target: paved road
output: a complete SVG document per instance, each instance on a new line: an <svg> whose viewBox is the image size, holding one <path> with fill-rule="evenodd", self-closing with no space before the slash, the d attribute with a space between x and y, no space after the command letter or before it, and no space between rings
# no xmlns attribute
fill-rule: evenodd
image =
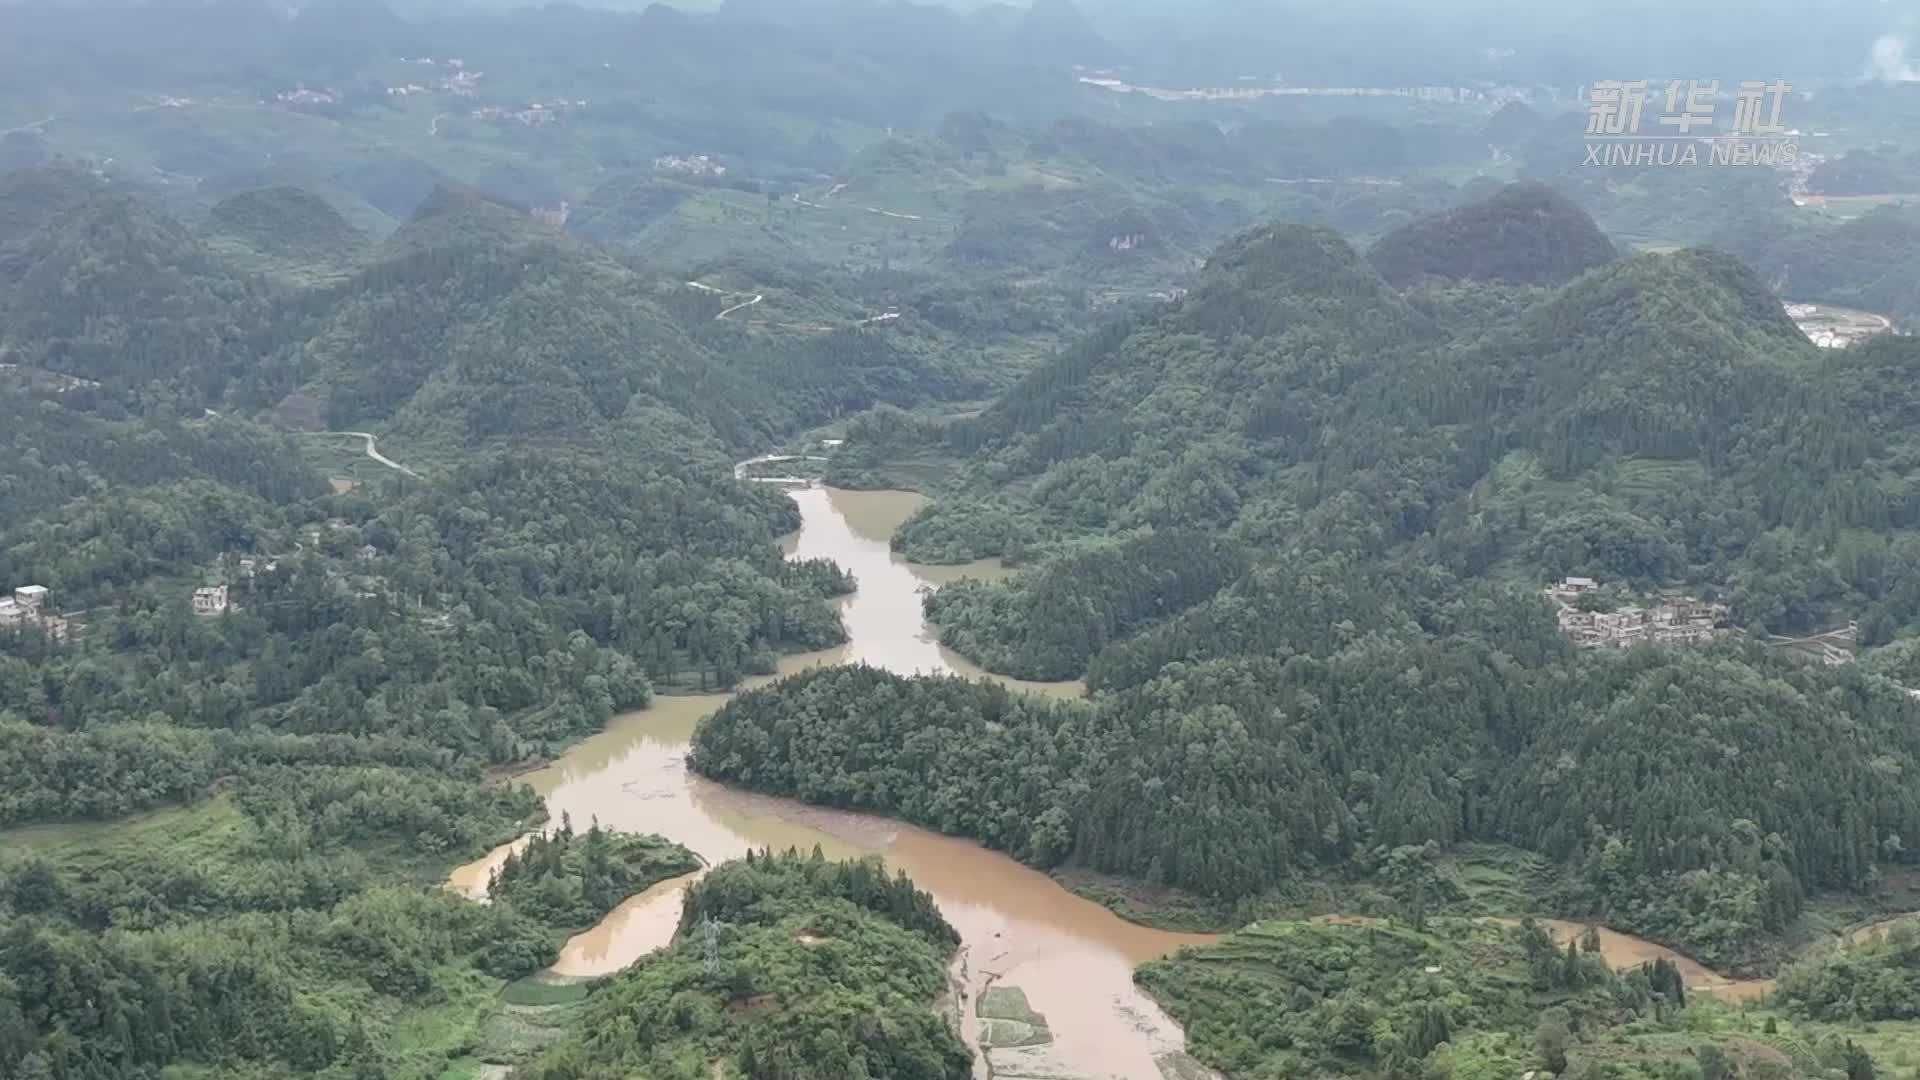
<svg viewBox="0 0 1920 1080"><path fill-rule="evenodd" d="M342 435L364 439L367 456L378 463L416 479L425 479L419 473L386 457L377 450L376 437L370 433L353 431L325 432L324 434Z"/></svg>

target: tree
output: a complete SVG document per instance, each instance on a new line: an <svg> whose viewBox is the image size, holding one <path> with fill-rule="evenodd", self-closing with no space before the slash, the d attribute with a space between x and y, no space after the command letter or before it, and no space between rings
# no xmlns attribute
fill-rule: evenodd
<svg viewBox="0 0 1920 1080"><path fill-rule="evenodd" d="M1563 1074L1568 1066L1567 1053L1573 1041L1565 1008L1555 1007L1546 1012L1538 1023L1535 1034L1535 1049L1544 1067L1556 1076ZM1726 1080L1722 1077L1713 1080Z"/></svg>
<svg viewBox="0 0 1920 1080"><path fill-rule="evenodd" d="M1695 1048L1695 1056L1700 1072L1701 1080L1728 1080L1731 1073L1731 1068L1725 1051L1718 1044L1706 1043Z"/></svg>

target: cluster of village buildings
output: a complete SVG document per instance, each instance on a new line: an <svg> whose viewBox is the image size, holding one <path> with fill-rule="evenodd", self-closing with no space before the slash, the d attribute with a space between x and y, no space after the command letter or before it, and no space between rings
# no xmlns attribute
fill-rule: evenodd
<svg viewBox="0 0 1920 1080"><path fill-rule="evenodd" d="M63 642L68 639L69 625L66 619L54 614L47 603L48 589L37 585L18 586L10 596L0 597L0 631L31 629L39 631L52 641Z"/></svg>
<svg viewBox="0 0 1920 1080"><path fill-rule="evenodd" d="M720 177L726 175L727 167L712 160L710 156L702 154L691 156L668 155L654 158L652 165L656 171L673 173L698 177Z"/></svg>
<svg viewBox="0 0 1920 1080"><path fill-rule="evenodd" d="M441 92L466 97L476 96L481 71L466 71L463 60L455 58L440 61L427 57L410 59L402 57L402 61L426 68L444 68L447 73L429 86L411 82L397 86L388 86L387 93L391 96L406 96L418 93Z"/></svg>
<svg viewBox="0 0 1920 1080"><path fill-rule="evenodd" d="M1610 611L1588 611L1577 605L1580 598L1596 592L1600 584L1590 577L1565 577L1546 588L1546 594L1556 607L1556 618L1560 633L1579 647L1627 647L1642 642L1697 644L1724 637L1732 632L1727 622L1729 611L1726 605L1704 602L1690 596L1669 597L1649 606L1625 605Z"/></svg>
<svg viewBox="0 0 1920 1080"><path fill-rule="evenodd" d="M569 111L586 107L587 101L583 99L577 100L554 99L549 101L534 101L521 108L497 107L492 106L473 109L470 114L475 119L499 123L517 123L527 126L541 126L560 122Z"/></svg>

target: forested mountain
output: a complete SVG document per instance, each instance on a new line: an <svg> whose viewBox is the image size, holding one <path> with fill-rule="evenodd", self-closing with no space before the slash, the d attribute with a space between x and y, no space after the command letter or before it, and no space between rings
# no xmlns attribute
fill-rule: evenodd
<svg viewBox="0 0 1920 1080"><path fill-rule="evenodd" d="M0 1076L0 1080L448 1080L511 1073L532 1080L965 1080L973 1028L1007 1034L972 991L1053 956L961 935L904 875L790 851L712 867L673 839L547 821L524 770L566 807L579 759L654 723L614 716L779 672L783 659L848 643L838 604L862 584L830 561L781 557L800 506L729 467L762 452L831 453L830 477L923 485L934 501L894 537L904 555L955 563L1003 555L1013 574L929 590L923 607L945 642L998 673L1086 682L1089 698L1064 702L958 679L819 668L738 696L701 725L687 760L715 779L974 837L1119 908L1195 929L1332 907L1397 921L1245 932L1142 973L1205 1059L1239 1077L1498 1080L1547 1072L1598 1080L1878 1080L1864 1050L1716 1059L1690 1037L1760 1017L1695 1011L1673 966L1623 973L1506 915L1587 917L1752 970L1894 904L1915 871L1920 757L1920 344L1896 335L1841 353L1813 349L1775 294L1920 314L1920 231L1907 209L1797 216L1776 169L1588 171L1567 156L1584 117L1559 83L1621 49L1467 11L1410 18L1437 43L1421 58L1380 35L1381 7L1219 5L1119 38L1112 0L958 5L866 0L726 0L705 10L393 0L101 2L0 7ZM1791 966L1770 1024L1901 1023L1917 1014L1905 939ZM1540 593L1559 574L1601 577L1591 608L1705 596L1730 639L1695 649L1576 650ZM1794 99L1794 125L1839 130L1813 188L1881 195L1913 161L1856 147L1912 126L1900 87L1833 84ZM660 881L694 875L672 943L608 979L541 978L572 936ZM1863 662L1829 670L1766 644L1832 626ZM445 889L452 867L500 860L483 905Z"/></svg>
<svg viewBox="0 0 1920 1080"><path fill-rule="evenodd" d="M951 643L1009 673L1064 678L1091 655L1096 681L1144 676L1168 660L1233 654L1252 645L1306 648L1342 617L1305 615L1296 598L1320 590L1353 626L1493 635L1506 648L1537 654L1541 616L1503 592L1572 573L1653 588L1682 585L1721 591L1743 624L1784 631L1856 616L1877 644L1920 615L1902 593L1883 590L1877 567L1909 558L1915 518L1904 467L1912 340L1891 337L1836 357L1820 356L1760 281L1731 258L1703 250L1632 258L1593 270L1553 292L1465 289L1403 299L1334 235L1295 228L1267 228L1224 246L1185 299L1117 321L1065 351L975 420L869 437L942 441L972 456L950 500L927 509L899 535L906 553L959 560L1141 530L1212 528L1250 545L1253 567L1281 567L1210 602L1202 595L1120 633L1098 589L1058 604L1028 602L1051 572L1044 562L999 585L960 589L934 602ZM1113 548L1100 574L1146 589L1158 570ZM1030 645L1039 639L1093 643L1061 654ZM1874 531L1836 543L1822 531L1838 526ZM857 426L851 462L869 458Z"/></svg>
<svg viewBox="0 0 1920 1080"><path fill-rule="evenodd" d="M1385 280L1399 287L1455 281L1541 286L1559 285L1615 257L1613 246L1583 210L1544 184L1532 182L1508 186L1489 198L1415 221L1386 234L1371 249L1367 256Z"/></svg>
<svg viewBox="0 0 1920 1080"><path fill-rule="evenodd" d="M216 394L260 348L265 287L221 265L207 249L181 225L84 174L55 166L47 171L7 174L0 193L0 322L0 346L13 362L125 387L152 383L169 384L190 395Z"/></svg>
<svg viewBox="0 0 1920 1080"><path fill-rule="evenodd" d="M284 186L239 192L215 204L208 215L215 234L230 238L266 255L298 261L328 261L349 262L363 255L367 240L338 210L315 194L296 187Z"/></svg>
<svg viewBox="0 0 1920 1080"><path fill-rule="evenodd" d="M505 861L487 907L439 890L448 870L540 823L539 800L482 772L537 763L664 690L709 691L773 669L779 655L845 640L832 599L853 585L832 563L782 560L774 539L799 527L797 507L778 491L731 477L734 447L758 448L834 411L984 387L988 377L929 347L948 332L910 315L897 327L740 325L718 317L742 302L584 247L511 208L461 189L440 189L378 252L317 196L284 187L227 198L197 231L94 176L56 166L10 176L0 188L0 303L9 314L0 386L0 569L10 616L0 641L0 1074L85 1080L185 1068L253 1075L436 1077L479 1052L475 1039L507 984L554 962L562 942L633 894L697 866L689 852L659 838L559 828ZM816 972L794 994L835 1010L884 1002L889 1036L866 1049L889 1075L960 1076L968 1057L928 1007L953 936L922 894L871 869L792 864L774 888L824 932L845 931L853 956L902 980L888 993ZM293 426L401 429L434 460L330 487L311 460L340 460L319 436L286 433ZM784 1020L743 1042L723 1023L701 1037L780 1061L793 1044ZM40 584L51 620L20 617L11 589ZM817 1044L792 1059L841 1076L832 1046ZM827 288L813 303L852 305Z"/></svg>
<svg viewBox="0 0 1920 1080"><path fill-rule="evenodd" d="M1021 350L1019 304L998 319L999 332L970 333L967 293L842 277L823 285L783 267L738 269L746 285L761 288L769 308L750 312L752 294L699 285L579 243L528 214L467 188L442 184L376 249L317 195L282 187L237 194L219 203L199 236L157 208L84 173L57 166L8 174L0 193L1 361L55 377L102 382L110 394L166 395L175 410L269 411L294 427L392 431L445 448L508 440L576 445L609 437L709 452L759 450L781 434L883 402L904 405L981 396L1007 379L1007 359L988 350ZM912 308L876 320L881 296L911 301Z"/></svg>

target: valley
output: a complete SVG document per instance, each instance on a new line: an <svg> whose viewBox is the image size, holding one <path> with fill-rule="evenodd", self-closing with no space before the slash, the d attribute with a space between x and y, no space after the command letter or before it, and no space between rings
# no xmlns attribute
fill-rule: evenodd
<svg viewBox="0 0 1920 1080"><path fill-rule="evenodd" d="M1906 32L1869 0L1805 12L1719 8L1655 36L1619 13L1505 4L775 0L518 8L466 0L17 3L0 15L0 638L0 1080L1920 1080L1920 276L1919 160ZM1774 68L1798 159L1736 168L1581 164L1581 137L1686 119L1717 141L1761 121L1743 76ZM1602 90L1645 74L1644 116L1610 112Z"/></svg>
<svg viewBox="0 0 1920 1080"><path fill-rule="evenodd" d="M970 1036L992 1075L1117 1077L1140 1080L1204 1075L1182 1053L1181 1032L1133 984L1132 968L1185 947L1216 943L1220 935L1162 931L1128 923L1041 873L964 839L941 835L888 819L742 791L689 773L684 758L696 725L725 705L725 697L663 696L643 711L623 715L537 771L519 777L546 801L549 816L662 834L716 864L751 850L820 849L832 860L877 854L928 890L962 935L958 983L970 1008L990 991L1020 993L1024 1007L1044 1018L1039 1044L995 1043L992 1024ZM783 659L781 676L824 665L864 664L903 674L956 674L970 678L994 678L938 644L920 612L921 593L962 577L995 579L1007 573L992 561L943 568L906 563L887 547L893 531L925 502L911 493L828 489L803 482L791 495L801 508L801 529L781 542L787 558L829 558L856 577L857 589L839 604L850 640L840 648ZM699 874L664 882L614 908L600 924L569 939L550 973L571 979L612 975L670 942L680 922L680 900ZM1602 927L1598 953L1611 967L1630 970L1658 960L1674 964L1688 991L1735 1003L1771 991L1773 979L1729 979L1670 949ZM487 878L520 840L454 871L449 886L470 896L485 896ZM1076 699L1085 689L1076 683L1036 684L997 678L1015 691ZM1540 923L1561 946L1586 934L1587 924L1551 918ZM1368 916L1318 915L1314 924L1385 925L1388 920ZM788 455L764 455L735 466L743 480L754 465L782 462Z"/></svg>

